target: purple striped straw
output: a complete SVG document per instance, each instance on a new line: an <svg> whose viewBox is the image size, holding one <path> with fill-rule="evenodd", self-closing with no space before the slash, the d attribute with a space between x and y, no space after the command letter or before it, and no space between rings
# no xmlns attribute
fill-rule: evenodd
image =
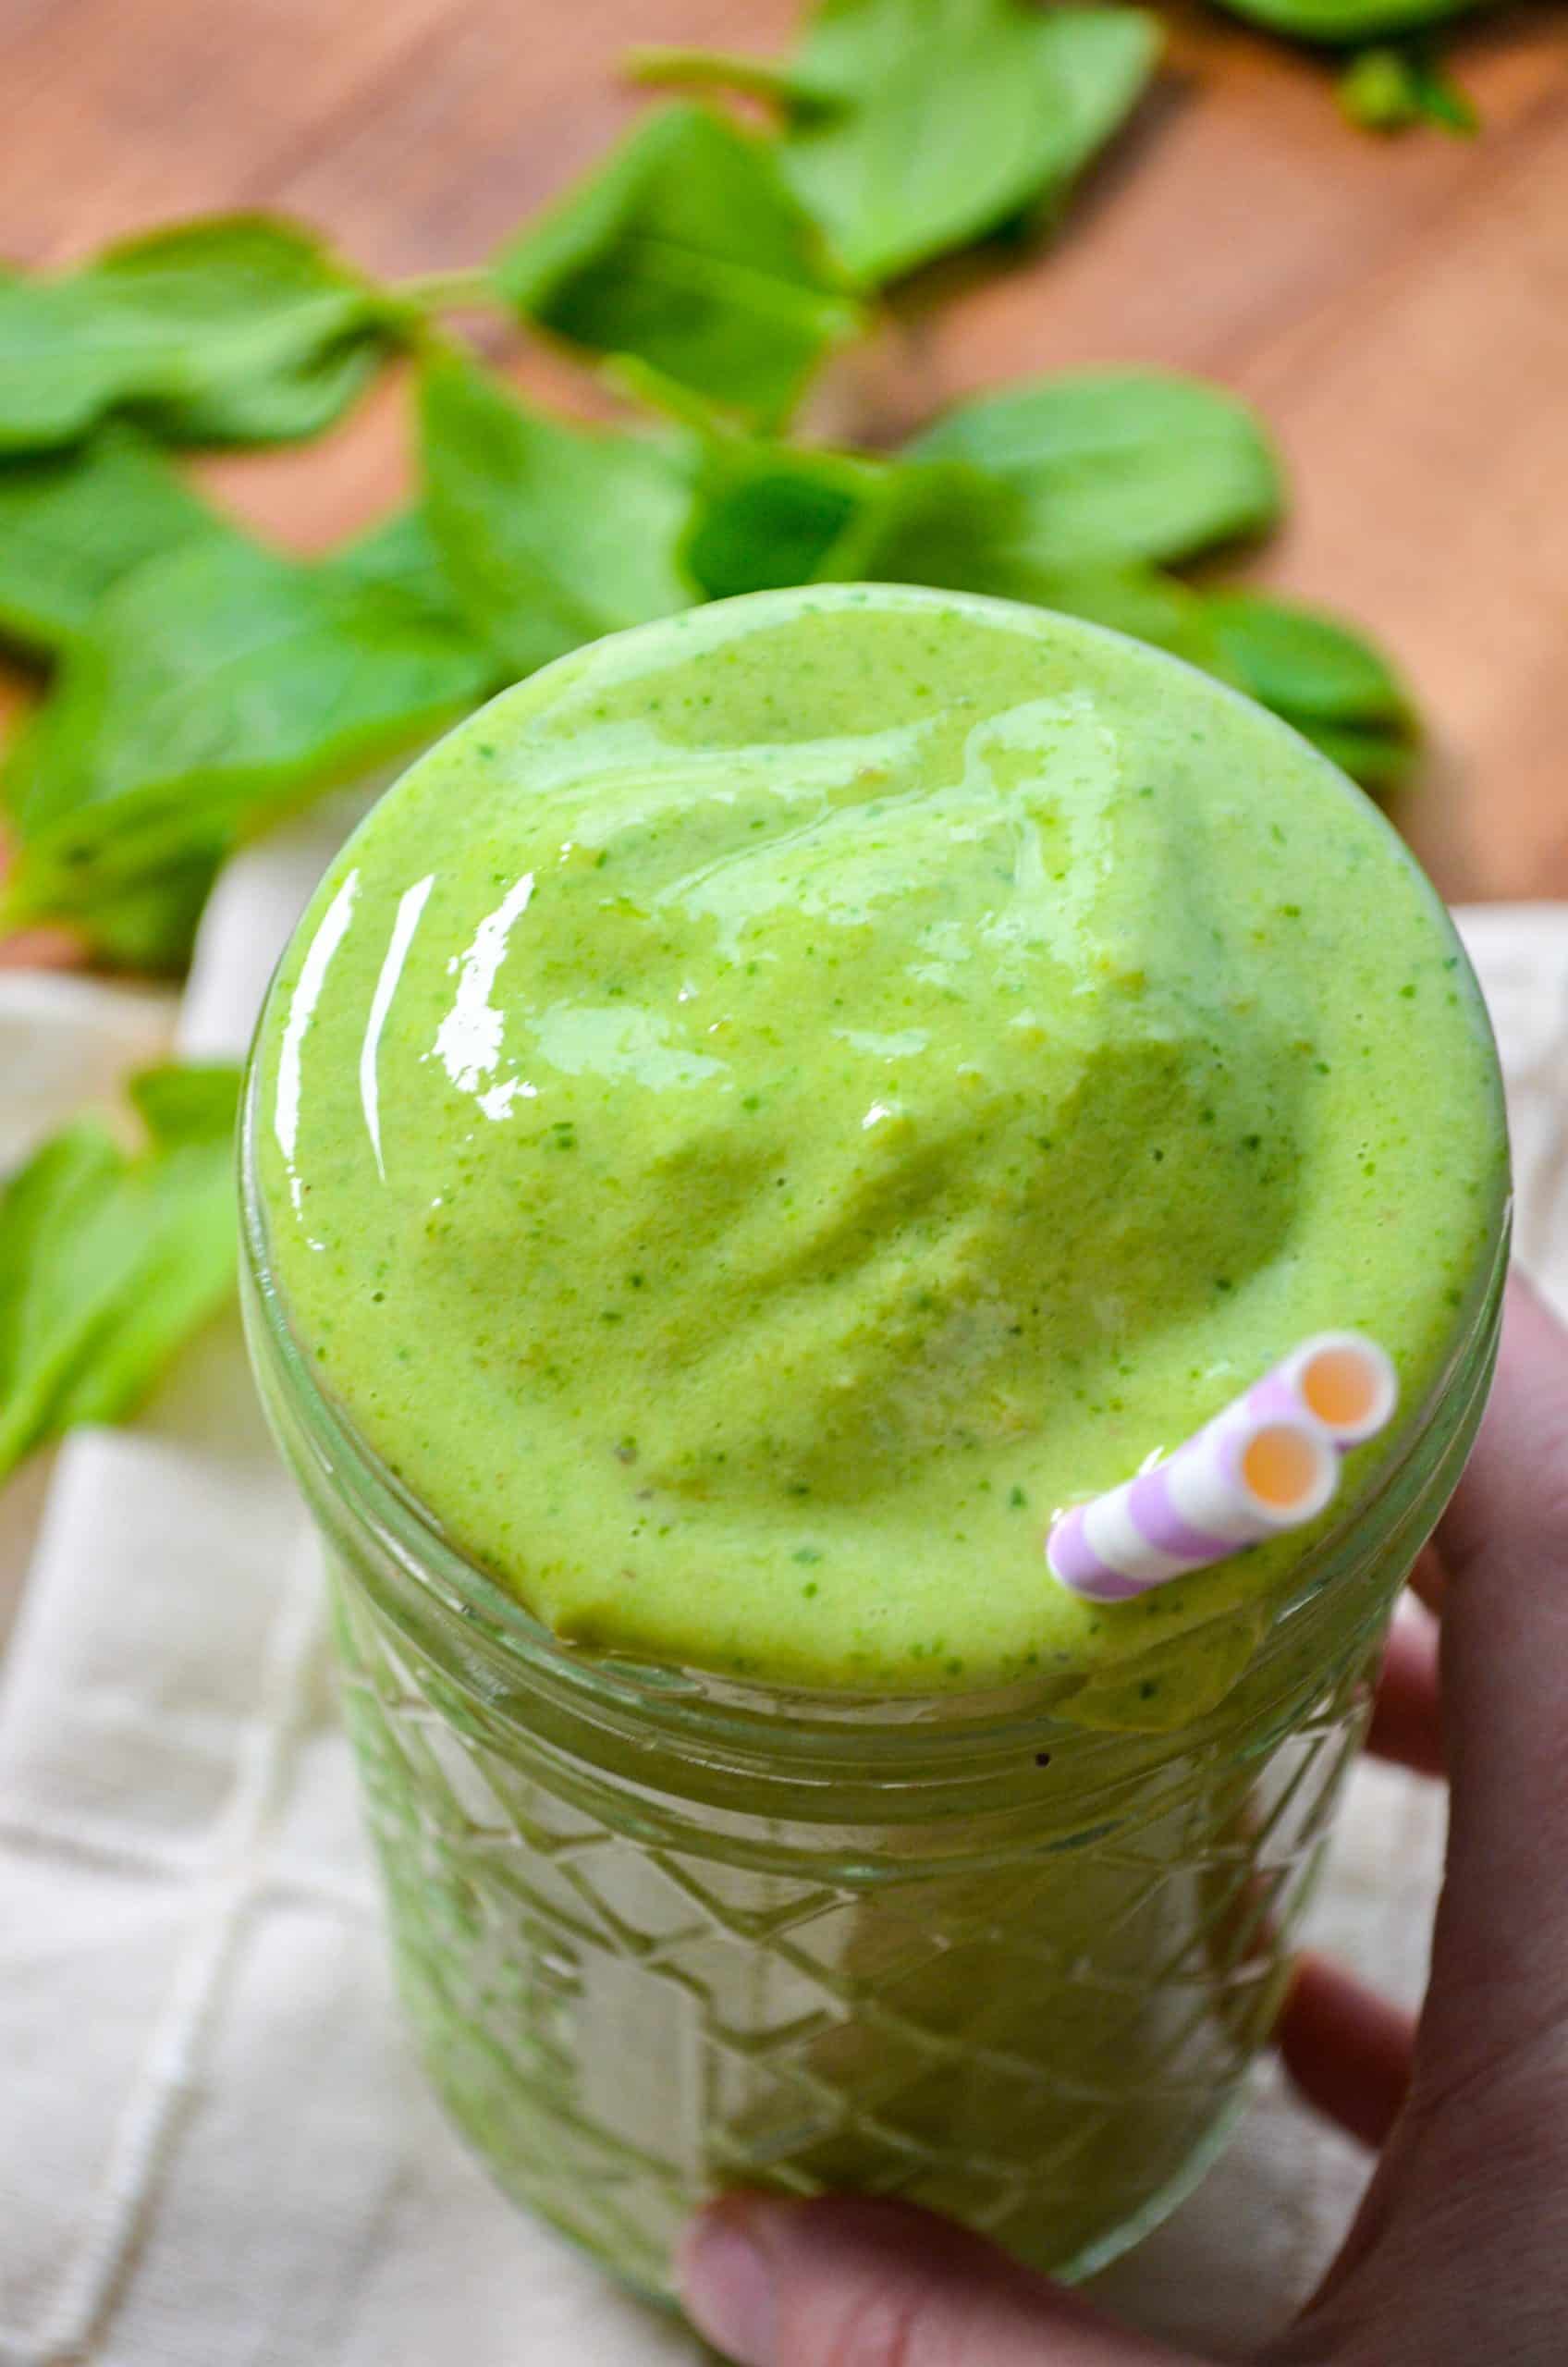
<svg viewBox="0 0 1568 2367"><path fill-rule="evenodd" d="M1398 1380L1391 1360L1380 1345L1359 1332L1342 1331L1317 1335L1303 1343L1251 1389L1239 1403L1261 1419L1302 1420L1317 1425L1341 1452L1366 1441L1387 1426L1398 1405Z"/></svg>
<svg viewBox="0 0 1568 2367"><path fill-rule="evenodd" d="M1309 1339L1167 1458L1120 1486L1060 1515L1047 1539L1047 1559L1054 1576L1072 1591L1100 1602L1127 1600L1318 1516L1337 1492L1342 1453L1385 1426L1398 1399L1392 1365L1381 1348L1354 1333L1334 1333Z"/></svg>

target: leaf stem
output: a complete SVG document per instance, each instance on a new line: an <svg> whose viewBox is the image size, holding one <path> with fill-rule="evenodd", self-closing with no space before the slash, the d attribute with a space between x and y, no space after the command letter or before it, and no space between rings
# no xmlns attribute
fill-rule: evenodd
<svg viewBox="0 0 1568 2367"><path fill-rule="evenodd" d="M427 311L480 307L504 309L504 301L486 267L477 266L412 276L394 283L394 293L402 300Z"/></svg>
<svg viewBox="0 0 1568 2367"><path fill-rule="evenodd" d="M622 62L627 78L647 86L716 87L736 92L787 107L808 103L812 95L788 69L765 59L660 44L642 44L629 50Z"/></svg>

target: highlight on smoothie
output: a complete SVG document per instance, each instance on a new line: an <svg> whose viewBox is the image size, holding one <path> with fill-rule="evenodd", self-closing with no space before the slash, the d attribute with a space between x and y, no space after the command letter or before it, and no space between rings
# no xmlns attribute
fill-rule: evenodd
<svg viewBox="0 0 1568 2367"><path fill-rule="evenodd" d="M1195 1436L1118 1489L1062 1512L1045 1542L1048 1567L1066 1588L1093 1600L1123 1601L1184 1574L1219 1562L1274 1534L1306 1524L1326 1509L1341 1482L1339 1451L1366 1442L1388 1425L1398 1401L1398 1380L1391 1360L1378 1343L1354 1333L1333 1333L1306 1341Z"/></svg>

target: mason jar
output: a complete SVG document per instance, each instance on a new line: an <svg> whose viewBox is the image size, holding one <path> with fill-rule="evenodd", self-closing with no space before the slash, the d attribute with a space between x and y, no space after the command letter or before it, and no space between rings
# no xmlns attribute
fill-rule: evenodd
<svg viewBox="0 0 1568 2367"><path fill-rule="evenodd" d="M925 1699L808 1694L593 1654L563 1644L460 1551L374 1455L322 1386L276 1282L254 1170L254 1085L243 1145L246 1315L263 1401L325 1544L347 1720L386 1888L398 1985L427 2068L454 2122L507 2191L641 2288L668 2293L672 2239L700 2200L737 2184L807 2194L835 2187L902 2196L952 2215L1060 2276L1101 2265L1176 2204L1223 2144L1278 2010L1298 1928L1367 1716L1370 1683L1396 1593L1457 1479L1479 1419L1497 1345L1505 1244L1458 1309L1446 1365L1369 1496L1301 1560L1220 1701L1173 1731L1129 1731L1127 1705L1101 1724L1053 1683Z"/></svg>

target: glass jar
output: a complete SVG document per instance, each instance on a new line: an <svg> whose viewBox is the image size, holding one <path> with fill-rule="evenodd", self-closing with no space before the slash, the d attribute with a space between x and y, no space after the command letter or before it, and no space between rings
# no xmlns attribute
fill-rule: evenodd
<svg viewBox="0 0 1568 2367"><path fill-rule="evenodd" d="M1447 1370L1355 1520L1304 1560L1252 1657L1219 1706L1176 1732L1099 1731L1072 1721L1045 1688L923 1699L800 1695L566 1648L443 1537L318 1387L274 1283L246 1134L246 1316L263 1398L326 1545L346 1714L388 1897L398 1983L431 2076L453 2119L504 2188L636 2286L668 2293L672 2238L699 2200L730 2185L898 2193L955 2216L1057 2275L1086 2275L1150 2227L1197 2181L1244 2103L1248 2067L1268 2039L1344 1777L1365 1730L1371 1676L1397 1590L1458 1478L1479 1419L1497 1345L1504 1246L1458 1317Z"/></svg>

